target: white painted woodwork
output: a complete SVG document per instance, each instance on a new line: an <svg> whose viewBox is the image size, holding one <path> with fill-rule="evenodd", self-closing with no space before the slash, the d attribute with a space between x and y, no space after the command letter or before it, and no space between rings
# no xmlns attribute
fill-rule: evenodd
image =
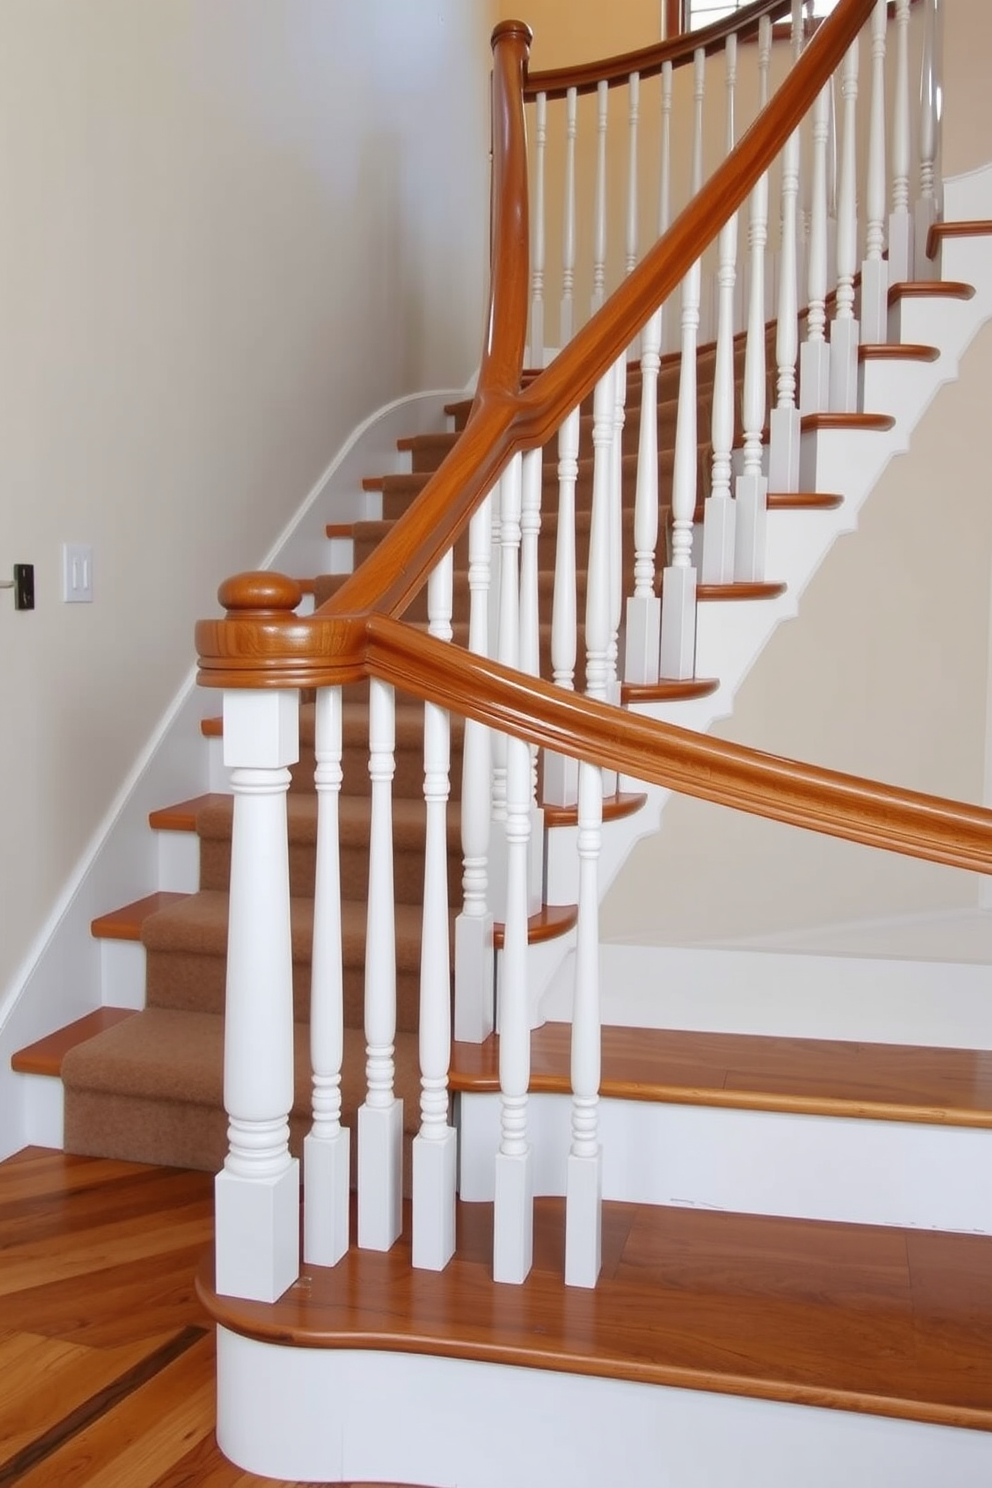
<svg viewBox="0 0 992 1488"><path fill-rule="evenodd" d="M800 134L797 128L787 142L781 159L781 235L778 268L778 291L776 337L776 404L770 414L770 441L768 463L768 486L775 492L794 492L799 486L800 413L797 404L798 310L798 209L800 158ZM794 29L794 51L798 41L798 31Z"/></svg>
<svg viewBox="0 0 992 1488"><path fill-rule="evenodd" d="M538 547L541 525L541 509L543 474L543 451L539 449L524 453L521 474L521 512L519 657L518 664L521 670L533 676L540 676L539 554ZM540 911L543 901L544 864L543 859L543 813L537 801L539 749L528 745L531 761L531 829L528 886L528 912L533 915Z"/></svg>
<svg viewBox="0 0 992 1488"><path fill-rule="evenodd" d="M424 704L424 791L426 826L418 1033L421 1078L420 1129L413 1143L412 1164L413 1223L412 1264L418 1269L442 1270L455 1251L456 1132L449 1122L448 1070L451 1041L447 811L450 788L450 725L447 711L429 702ZM451 550L430 575L428 590L429 632L441 639L451 640L452 584L452 554Z"/></svg>
<svg viewBox="0 0 992 1488"><path fill-rule="evenodd" d="M299 1164L289 1153L289 1115L293 1101L293 996L286 794L290 783L289 765L299 759L297 690L224 692L224 756L234 797L225 1009L224 1103L228 1118L229 1153L215 1183L215 1246L217 1289L222 1293L271 1303L296 1280L299 1272Z"/></svg>
<svg viewBox="0 0 992 1488"><path fill-rule="evenodd" d="M310 1048L313 1077L313 1125L304 1142L304 1260L309 1264L333 1266L348 1250L350 1199L350 1132L341 1125L341 1077L344 1048L343 1021L343 976L339 834L339 802L342 778L342 688L330 687L317 690L315 709L315 784L318 809L310 1009Z"/></svg>
<svg viewBox="0 0 992 1488"><path fill-rule="evenodd" d="M857 140L856 135L860 39L856 37L845 57L841 70L842 128L837 200L837 267L836 312L831 328L830 389L831 411L842 413L857 412L859 324L855 317L855 276L858 265L857 250Z"/></svg>
<svg viewBox="0 0 992 1488"><path fill-rule="evenodd" d="M565 419L558 433L558 518L552 612L552 672L554 683L567 690L573 690L577 649L577 602L575 524L575 489L577 477L581 410L577 406ZM577 802L578 766L573 758L551 751L545 751L543 792L545 804L572 805Z"/></svg>
<svg viewBox="0 0 992 1488"><path fill-rule="evenodd" d="M639 158L638 145L640 110L640 75L634 71L628 79L628 159L625 249L625 273L629 274L636 265L638 258L639 224Z"/></svg>
<svg viewBox="0 0 992 1488"><path fill-rule="evenodd" d="M939 216L941 189L939 165L942 94L941 40L943 17L943 0L924 0L925 13L920 95L919 128L919 192L915 213L915 270L919 278L933 277L934 268L926 253L926 243L930 228Z"/></svg>
<svg viewBox="0 0 992 1488"><path fill-rule="evenodd" d="M602 822L602 790L600 770L584 761L580 766L578 821L579 888L574 997L571 1033L571 1141L567 1165L565 1271L566 1285L595 1287L601 1266L602 1236L602 1155L598 1132L598 1114L601 1056L599 980L599 908L598 867Z"/></svg>
<svg viewBox="0 0 992 1488"><path fill-rule="evenodd" d="M800 353L800 406L802 414L825 412L829 410L829 343L826 338L826 300L828 280L828 179L827 156L830 134L830 88L826 85L817 97L812 114L812 153L810 199L810 232L808 257L807 336Z"/></svg>
<svg viewBox="0 0 992 1488"><path fill-rule="evenodd" d="M595 187L593 233L593 286L591 300L591 311L594 315L601 307L605 298L605 273L607 242L607 140L608 118L608 85L604 79L597 86L597 127Z"/></svg>
<svg viewBox="0 0 992 1488"><path fill-rule="evenodd" d="M586 690L589 696L606 702L609 690L610 601L610 502L613 479L613 450L615 407L613 387L615 370L612 366L600 379L595 388L593 418L593 485L585 616L586 670Z"/></svg>
<svg viewBox="0 0 992 1488"><path fill-rule="evenodd" d="M702 562L703 583L730 583L734 577L736 510L731 488L736 390L734 348L738 217L736 212L724 226L719 237L719 264L717 278L717 321L712 422L713 457L711 491L705 501ZM735 104L737 68L737 38L735 33L727 39L725 51L726 77L726 111L725 148L728 154L736 142Z"/></svg>
<svg viewBox="0 0 992 1488"><path fill-rule="evenodd" d="M879 344L887 339L889 265L884 257L886 204L886 37L888 22L887 0L877 0L871 19L871 87L867 170L865 259L862 264L860 311L861 339L868 344Z"/></svg>
<svg viewBox="0 0 992 1488"><path fill-rule="evenodd" d="M660 622L661 602L656 592L655 574L659 516L658 417L658 387L663 311L659 308L648 321L642 334L641 368L642 382L634 519L634 593L627 601L626 611L624 675L627 682L653 683L659 676Z"/></svg>
<svg viewBox="0 0 992 1488"><path fill-rule="evenodd" d="M572 339L574 315L574 283L576 252L576 191L575 158L577 123L577 88L568 89L566 97L566 120L562 246L562 294L560 306L559 345L564 346Z"/></svg>
<svg viewBox="0 0 992 1488"><path fill-rule="evenodd" d="M499 517L495 527L498 544L498 574L496 636L496 659L508 667L518 668L520 658L520 553L522 534L522 482L523 456L515 454L504 470L499 482ZM507 737L498 731L491 734L492 764L492 814L493 828L490 840L490 906L495 920L505 921L507 785Z"/></svg>
<svg viewBox="0 0 992 1488"><path fill-rule="evenodd" d="M371 810L365 976L366 1098L358 1114L358 1244L365 1249L388 1250L399 1235L402 1223L402 1150L403 1102L394 1093L394 1046L396 1026L396 975L392 824L392 783L395 767L395 704L393 687L373 677L369 684Z"/></svg>
<svg viewBox="0 0 992 1488"><path fill-rule="evenodd" d="M913 280L915 258L914 227L910 206L910 180L911 140L909 38L910 0L895 0L895 74L893 88L892 145L892 187L888 237L888 262L890 282L897 283Z"/></svg>
<svg viewBox="0 0 992 1488"><path fill-rule="evenodd" d="M539 92L535 101L534 179L531 212L533 223L531 282L530 349L531 366L540 367L544 366L545 333L544 314L544 292L546 248L545 166L547 133L547 93Z"/></svg>
<svg viewBox="0 0 992 1488"><path fill-rule="evenodd" d="M533 1244L533 1187L531 1154L527 1131L527 1114L530 1061L530 1014L527 991L528 860L531 825L530 806L530 752L526 743L510 737L507 741L507 876L505 933L498 990L500 1103L500 1140L495 1162L493 1275L495 1280L521 1284L531 1268Z"/></svg>
<svg viewBox="0 0 992 1488"><path fill-rule="evenodd" d="M663 236L671 221L671 126L673 102L673 67L671 61L662 64L661 79L661 132L659 180L658 237Z"/></svg>
<svg viewBox="0 0 992 1488"><path fill-rule="evenodd" d="M696 572L692 562L693 523L697 491L697 343L701 265L698 259L682 283L682 351L676 429L672 496L671 563L665 567L662 594L660 657L660 676L668 678L688 678L693 676L695 664Z"/></svg>
<svg viewBox="0 0 992 1488"><path fill-rule="evenodd" d="M622 465L627 385L627 359L622 355L614 365L614 419L612 477L610 493L610 553L609 598L610 622L608 697L612 703L619 704L619 631L623 613L623 472Z"/></svg>

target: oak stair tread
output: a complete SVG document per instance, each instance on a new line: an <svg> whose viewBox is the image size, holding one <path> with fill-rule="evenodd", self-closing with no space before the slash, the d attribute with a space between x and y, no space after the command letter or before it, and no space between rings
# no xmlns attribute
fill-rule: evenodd
<svg viewBox="0 0 992 1488"><path fill-rule="evenodd" d="M992 221L985 219L963 220L932 223L927 234L926 254L929 259L935 259L941 243L948 238L992 235Z"/></svg>
<svg viewBox="0 0 992 1488"><path fill-rule="evenodd" d="M171 891L156 891L96 918L91 923L91 933L94 938L116 940L137 941L141 939L143 926L155 914L171 909L190 896L183 893Z"/></svg>
<svg viewBox="0 0 992 1488"><path fill-rule="evenodd" d="M621 702L625 705L656 702L687 701L711 695L720 685L719 679L705 678L661 679L651 684L621 682Z"/></svg>
<svg viewBox="0 0 992 1488"><path fill-rule="evenodd" d="M618 791L602 798L602 819L604 823L623 819L636 813L643 808L647 801L647 795L642 792L624 792ZM576 825L578 820L578 805L560 805L545 803L542 806L545 827Z"/></svg>
<svg viewBox="0 0 992 1488"><path fill-rule="evenodd" d="M890 307L902 299L917 298L937 298L961 300L969 300L975 296L975 287L962 281L938 280L915 280L900 282L890 286L888 293L888 303Z"/></svg>
<svg viewBox="0 0 992 1488"><path fill-rule="evenodd" d="M619 1099L910 1122L916 1124L992 1128L992 1052L803 1038L603 1026L601 1096ZM570 1025L549 1022L531 1033L530 1091L566 1094L570 1091ZM499 1039L494 1034L482 1044L453 1043L450 1086L459 1091L499 1091Z"/></svg>
<svg viewBox="0 0 992 1488"><path fill-rule="evenodd" d="M403 1235L387 1254L352 1248L333 1269L308 1265L300 1279L272 1306L219 1296L213 1287L213 1256L204 1256L197 1280L197 1293L216 1322L236 1332L268 1342L330 1348L368 1347L554 1370L986 1430L992 1430L992 1238L611 1202L603 1205L602 1269L596 1290L563 1287L564 1202L554 1197L536 1199L533 1266L522 1286L499 1285L491 1280L492 1205L458 1203L456 1253L442 1273L412 1270L410 1209L405 1208Z"/></svg>
<svg viewBox="0 0 992 1488"><path fill-rule="evenodd" d="M63 1058L70 1050L123 1021L134 1016L137 1010L103 1006L56 1030L15 1052L11 1058L11 1067L15 1072L54 1077L60 1076Z"/></svg>

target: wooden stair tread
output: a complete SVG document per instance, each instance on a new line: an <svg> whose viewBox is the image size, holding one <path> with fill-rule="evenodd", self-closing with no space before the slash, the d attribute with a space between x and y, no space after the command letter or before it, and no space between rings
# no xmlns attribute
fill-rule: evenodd
<svg viewBox="0 0 992 1488"><path fill-rule="evenodd" d="M985 219L974 219L933 223L929 228L926 246L927 258L935 259L941 242L946 239L958 237L985 236L992 235L992 221Z"/></svg>
<svg viewBox="0 0 992 1488"><path fill-rule="evenodd" d="M723 601L766 600L779 597L787 591L787 583L778 581L735 581L727 584L710 584L698 583L696 589L696 601Z"/></svg>
<svg viewBox="0 0 992 1488"><path fill-rule="evenodd" d="M801 420L801 433L832 430L882 432L890 430L896 425L894 416L886 414L864 412L866 413L819 413L804 415Z"/></svg>
<svg viewBox="0 0 992 1488"><path fill-rule="evenodd" d="M91 933L94 938L133 941L140 941L144 922L152 915L164 909L169 909L191 897L187 894L169 891L157 891L94 919L91 923Z"/></svg>
<svg viewBox="0 0 992 1488"><path fill-rule="evenodd" d="M158 809L149 813L149 825L151 829L188 832L195 832L197 816L204 808L222 804L227 798L225 793L206 793L168 807Z"/></svg>
<svg viewBox="0 0 992 1488"><path fill-rule="evenodd" d="M938 347L920 343L866 343L859 345L858 352L859 361L913 361L931 363L939 359L940 353Z"/></svg>
<svg viewBox="0 0 992 1488"><path fill-rule="evenodd" d="M839 508L844 502L843 494L807 491L805 492L781 492L769 493L766 498L766 506L768 510L827 510Z"/></svg>
<svg viewBox="0 0 992 1488"><path fill-rule="evenodd" d="M720 686L719 679L703 678L682 679L660 679L656 682L644 684L621 682L621 702L626 705L638 703L680 701L686 701L711 695Z"/></svg>
<svg viewBox="0 0 992 1488"><path fill-rule="evenodd" d="M889 287L887 304L891 307L901 299L910 298L938 298L964 300L973 299L975 292L974 286L961 281L937 280L902 281Z"/></svg>
<svg viewBox="0 0 992 1488"><path fill-rule="evenodd" d="M71 1049L134 1015L135 1010L112 1007L101 1007L14 1053L11 1058L11 1067L15 1072L59 1077L64 1055Z"/></svg>
<svg viewBox="0 0 992 1488"><path fill-rule="evenodd" d="M635 814L646 804L647 796L644 792L619 792L603 798L602 809L602 818L603 822L620 820ZM578 817L578 805L567 806L542 803L545 827L577 825Z"/></svg>
<svg viewBox="0 0 992 1488"><path fill-rule="evenodd" d="M377 1348L554 1370L988 1430L992 1428L992 1238L608 1202L603 1205L602 1271L596 1290L563 1286L564 1202L552 1197L535 1201L534 1264L522 1286L499 1285L492 1282L492 1205L458 1203L458 1252L441 1273L412 1270L408 1206L402 1236L387 1254L352 1247L334 1269L308 1265L299 1281L272 1305L221 1297L214 1291L212 1254L203 1257L196 1290L214 1321L236 1332L268 1342L335 1348Z"/></svg>
<svg viewBox="0 0 992 1488"><path fill-rule="evenodd" d="M625 1099L903 1121L915 1123L992 1128L992 1052L751 1035L604 1026L602 1046L602 1095ZM549 1022L531 1033L531 1091L569 1092L570 1026ZM453 1043L450 1087L462 1091L498 1091L498 1038L494 1035L483 1044Z"/></svg>
<svg viewBox="0 0 992 1488"><path fill-rule="evenodd" d="M573 904L564 906L545 905L535 914L528 917L527 936L528 944L538 944L557 938L565 934L576 925L578 917L578 905ZM497 920L493 925L493 943L496 950L502 949L505 941L505 925Z"/></svg>

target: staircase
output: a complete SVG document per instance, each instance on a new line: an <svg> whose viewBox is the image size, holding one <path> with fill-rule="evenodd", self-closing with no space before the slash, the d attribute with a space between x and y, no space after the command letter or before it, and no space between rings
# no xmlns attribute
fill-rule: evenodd
<svg viewBox="0 0 992 1488"><path fill-rule="evenodd" d="M351 1250L335 1266L305 1248L306 1271L273 1304L219 1281L208 1263L199 1287L219 1324L219 1369L231 1410L221 1413L221 1446L256 1473L326 1480L337 1471L429 1482L593 1482L612 1478L701 1486L717 1474L741 1482L983 1482L992 1468L992 1304L985 1278L992 1216L973 1166L987 1160L992 1074L987 1054L876 1043L603 1029L595 1174L606 1200L591 1291L560 1287L583 1068L567 1019L590 884L555 836L570 844L591 826L583 799L546 810L545 904L521 920L512 867L496 947L503 1048L499 1039L455 1043L447 1078L458 1096L460 1191L457 1256L440 1266L418 1260L417 1209L400 1208L390 1176L376 1198L381 1235L395 1220L403 1239ZM366 1090L366 1045L393 1046L392 1090L402 1102L402 1192L417 1203L410 1148L430 1070L424 1054L425 844L423 704L397 694L394 745L369 714L370 681L346 679L300 708L300 757L287 796L294 1089L290 1146L301 1154L314 1110L310 987L320 860L320 794L334 791L336 756L318 722L324 694L340 695L342 785L339 809L343 1052L340 1121L354 1139ZM219 1170L228 1152L228 1116L223 1109L224 999L234 797L209 794L153 814L151 826L198 841L199 891L125 907L96 927L145 948L146 1004L89 1038L63 1037L55 1057L65 1087L65 1145L72 1151ZM908 375L888 402L884 391L893 353L861 348L861 408L808 416L795 488L768 492L768 577L699 584L694 669L690 674L622 686L629 716L673 721L683 709L694 729L722 713L765 636L794 607L803 586L839 531L852 526L875 473L908 433L992 302L982 225L944 240L944 280L891 295L891 338L907 342ZM656 501L668 585L688 531L698 552L714 451L708 432L717 389L718 345L688 348L697 381L700 437L693 441L691 490L676 453L684 359L663 359L658 387ZM500 1181L492 1161L520 1069L507 1075L505 1046L527 1046L529 1181L541 1197L530 1242L533 1272L493 1283L500 1261ZM452 429L401 440L410 472L369 478L383 515L351 526L356 569L386 541L465 428L471 443L469 407L451 404ZM391 769L396 1031L368 1024L376 815L372 799ZM640 833L656 824L669 788L621 777L603 800L600 893ZM639 368L626 371L626 405L618 461L624 594L632 583L643 416ZM449 786L452 798L439 856L446 862L445 942L461 907L463 843L458 803L467 732L453 719ZM560 472L557 442L544 445L541 480L546 506L536 547L543 616L555 592ZM592 457L579 456L575 488L578 606L585 600L601 478ZM265 612L282 622L298 598L292 586L255 582L251 604L228 587L231 617ZM470 536L455 542L455 646L472 642ZM746 444L749 348L744 335L735 342L737 445ZM422 591L403 619L420 632L444 635L445 605ZM586 395L580 416L580 450L596 445L604 424ZM273 1226L276 1273L295 1246L295 1198L286 1202L290 1241ZM537 628L543 678L558 670L553 624ZM313 598L331 614L347 576L317 578ZM477 1442L495 1418L515 1423L480 1465ZM438 1445L453 1417L466 1422L466 1442ZM37 1074L47 1049L23 1050L16 1067ZM395 1430L382 1442L375 1415L388 1398ZM596 692L597 674L577 661L576 686ZM507 761L507 818L520 823ZM774 350L765 373L769 403L775 399ZM940 849L945 861L975 862L955 846ZM492 983L473 989L484 1014ZM578 1213L595 1213L598 1201L580 1197ZM349 1163L363 1182L361 1150Z"/></svg>

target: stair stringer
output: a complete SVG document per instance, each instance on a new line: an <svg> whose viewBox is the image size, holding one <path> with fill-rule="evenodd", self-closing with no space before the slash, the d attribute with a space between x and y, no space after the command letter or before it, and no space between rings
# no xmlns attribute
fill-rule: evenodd
<svg viewBox="0 0 992 1488"><path fill-rule="evenodd" d="M955 238L943 243L941 277L972 283L976 293L970 301L913 299L901 308L901 340L937 346L941 354L935 362L868 363L864 370L865 411L892 414L895 425L888 431L824 430L803 435L804 488L843 493L844 503L834 510L811 512L771 510L767 514L767 575L787 583L787 591L774 600L709 602L698 605L696 674L719 679L719 687L709 696L687 702L634 705L632 711L704 733L732 712L735 695L780 623L798 616L801 596L838 538L857 530L859 512L891 459L908 451L913 431L941 387L958 378L961 357L983 324L992 318L992 261L987 238ZM533 1027L551 1018L570 1018L573 935L531 951L529 994ZM619 788L647 792L647 803L637 815L605 826L599 867L602 898L638 841L659 831L669 791L624 777ZM992 213L992 165L946 183L948 220L977 218L987 205ZM549 860L548 898L551 903L574 902L577 882L574 856L556 849ZM726 606L731 608L734 624L726 624Z"/></svg>
<svg viewBox="0 0 992 1488"><path fill-rule="evenodd" d="M95 941L90 924L111 905L128 902L163 888L192 892L199 886L195 856L176 854L172 834L149 831L148 814L168 802L227 787L226 778L218 780L200 728L201 719L218 713L219 694L197 687L194 667L169 705L80 858L22 964L0 998L0 1160L30 1143L61 1145L61 1082L11 1071L10 1060L15 1051L103 1005L144 1006L144 949L138 944ZM327 570L329 541L323 534L326 523L378 516L379 493L364 492L361 483L369 469L400 470L408 457L397 453L397 440L410 433L442 431L447 425L444 404L464 395L464 389L444 389L402 397L381 408L356 428L328 465L259 566L302 575Z"/></svg>

